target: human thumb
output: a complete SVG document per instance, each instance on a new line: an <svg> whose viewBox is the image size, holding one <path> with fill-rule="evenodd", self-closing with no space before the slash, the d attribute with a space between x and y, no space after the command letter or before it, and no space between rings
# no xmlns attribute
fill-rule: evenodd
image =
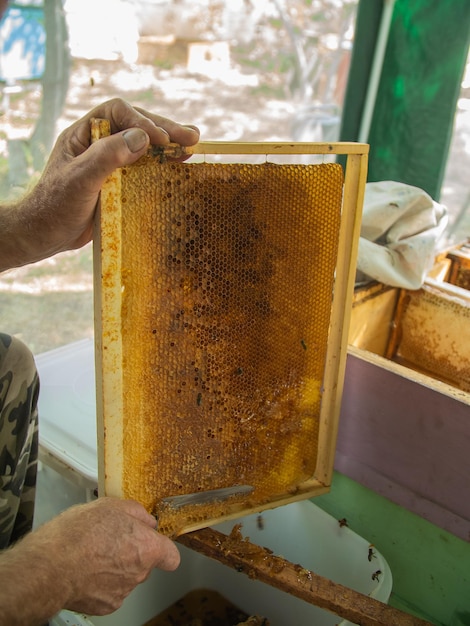
<svg viewBox="0 0 470 626"><path fill-rule="evenodd" d="M146 132L139 128L133 128L105 137L91 144L86 151L76 158L76 162L82 165L76 171L77 175L87 177L87 186L99 188L106 177L114 170L135 163L146 151L150 141Z"/></svg>
<svg viewBox="0 0 470 626"><path fill-rule="evenodd" d="M136 128L132 128L123 132L122 136L125 141L130 152L135 153L141 152L148 145L149 141L148 135L142 129Z"/></svg>

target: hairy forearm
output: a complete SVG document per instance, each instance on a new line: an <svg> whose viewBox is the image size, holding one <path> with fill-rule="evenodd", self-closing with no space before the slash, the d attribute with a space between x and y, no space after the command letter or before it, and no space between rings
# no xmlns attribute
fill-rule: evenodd
<svg viewBox="0 0 470 626"><path fill-rule="evenodd" d="M54 224L45 222L43 215L39 209L41 203L40 194L34 192L17 202L0 206L0 271L22 266L42 259L51 254L53 250L49 251L43 241Z"/></svg>
<svg viewBox="0 0 470 626"><path fill-rule="evenodd" d="M8 269L26 264L25 255L21 239L23 239L22 226L22 218L19 205L2 205L0 208L0 271L4 271Z"/></svg>
<svg viewBox="0 0 470 626"><path fill-rule="evenodd" d="M15 546L0 554L0 626L40 626L45 623L65 605L70 594L66 578L52 561L58 557L56 551L48 549L47 545L38 545L27 536Z"/></svg>

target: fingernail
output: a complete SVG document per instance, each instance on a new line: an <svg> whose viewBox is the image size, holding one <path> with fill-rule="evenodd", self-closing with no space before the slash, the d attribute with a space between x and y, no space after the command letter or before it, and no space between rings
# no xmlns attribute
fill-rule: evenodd
<svg viewBox="0 0 470 626"><path fill-rule="evenodd" d="M125 131L122 135L130 151L134 153L139 151L146 146L148 142L148 138L146 133L142 130L138 128L133 128Z"/></svg>

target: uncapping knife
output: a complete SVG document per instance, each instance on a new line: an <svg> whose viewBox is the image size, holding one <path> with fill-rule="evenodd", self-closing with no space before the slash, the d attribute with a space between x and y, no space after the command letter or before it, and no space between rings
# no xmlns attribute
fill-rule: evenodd
<svg viewBox="0 0 470 626"><path fill-rule="evenodd" d="M241 495L246 495L254 491L254 487L247 485L236 485L230 487L192 493L168 497L162 499L162 503L169 506L174 509L178 509L188 505L196 505L224 501L231 497Z"/></svg>

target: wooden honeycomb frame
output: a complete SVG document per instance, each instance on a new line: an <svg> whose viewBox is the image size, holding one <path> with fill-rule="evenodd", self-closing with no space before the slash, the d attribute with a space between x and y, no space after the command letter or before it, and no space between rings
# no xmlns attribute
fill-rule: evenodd
<svg viewBox="0 0 470 626"><path fill-rule="evenodd" d="M234 155L243 155L244 160L251 155L266 155L267 160L273 155L299 155L346 155L346 161L339 228L335 276L323 377L318 436L314 471L308 479L281 493L265 494L259 500L251 494L240 495L215 504L183 506L171 515L129 488L129 469L123 449L127 443L126 420L129 409L126 405L127 390L123 381L123 375L130 367L123 340L132 314L124 300L123 257L127 243L121 239L122 218L126 208L121 195L123 176L129 175L129 168L117 169L104 184L101 195L101 209L94 240L95 278L97 401L99 468L99 490L101 494L130 497L140 499L150 511L159 516L162 531L172 535L209 525L215 522L328 492L331 482L345 364L351 300L354 284L355 266L366 177L368 146L364 144L346 143L322 144L294 143L252 143L214 142L199 144L188 150L192 153L202 155ZM183 485L182 493L197 491L194 487ZM146 159L161 159L149 154ZM196 405L201 404L197 394ZM174 494L164 493L163 497Z"/></svg>

